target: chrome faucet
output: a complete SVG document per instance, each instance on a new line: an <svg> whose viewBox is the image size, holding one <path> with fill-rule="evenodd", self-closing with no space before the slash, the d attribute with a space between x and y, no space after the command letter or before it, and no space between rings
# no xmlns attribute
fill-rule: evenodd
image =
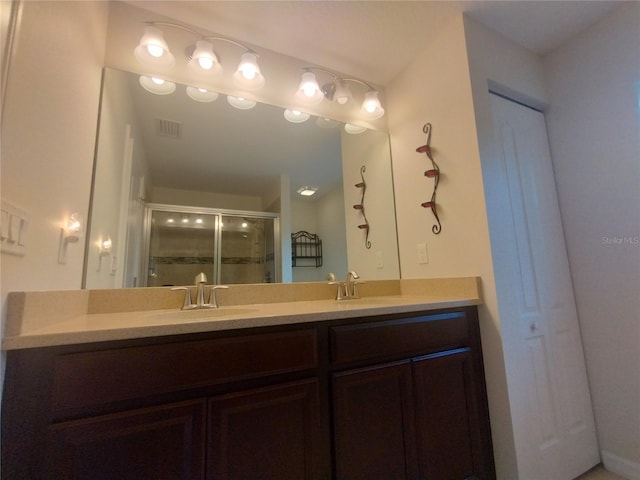
<svg viewBox="0 0 640 480"><path fill-rule="evenodd" d="M170 290L185 290L185 296L181 309L185 310L190 309L203 309L218 308L215 292L216 289L227 289L230 287L223 285L212 285L210 291L209 301L205 303L205 296L204 291L207 280L205 273L201 272L195 277L194 281L196 288L196 303L192 304L191 293L191 287L175 287Z"/></svg>
<svg viewBox="0 0 640 480"><path fill-rule="evenodd" d="M354 281L360 278L358 274L354 271L348 271L345 282L345 295L347 298L351 298L355 299L359 298L355 286L358 282Z"/></svg>
<svg viewBox="0 0 640 480"><path fill-rule="evenodd" d="M360 298L356 288L356 285L363 282L357 280L361 277L354 271L349 271L344 282L334 281L330 281L328 285L337 285L336 300L341 300L356 299Z"/></svg>

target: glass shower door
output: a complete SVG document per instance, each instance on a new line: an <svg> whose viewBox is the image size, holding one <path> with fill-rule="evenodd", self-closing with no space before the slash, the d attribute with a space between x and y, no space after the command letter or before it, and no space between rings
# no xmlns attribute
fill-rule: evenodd
<svg viewBox="0 0 640 480"><path fill-rule="evenodd" d="M207 276L209 283L213 283L215 276L216 232L217 215L165 210L150 210L151 217L150 226L147 286L174 286L193 285L195 276L203 271Z"/></svg>
<svg viewBox="0 0 640 480"><path fill-rule="evenodd" d="M222 220L220 226L220 241L219 284L226 284L269 283L277 281L275 250L275 218L269 218L233 215L222 215Z"/></svg>

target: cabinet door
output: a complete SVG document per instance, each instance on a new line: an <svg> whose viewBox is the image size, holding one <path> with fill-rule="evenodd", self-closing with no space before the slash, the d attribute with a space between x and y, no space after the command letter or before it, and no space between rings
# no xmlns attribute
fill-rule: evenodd
<svg viewBox="0 0 640 480"><path fill-rule="evenodd" d="M195 480L204 478L205 401L195 401L137 410L63 423L51 427L51 443L48 473L42 478L73 480L139 480L143 479L166 480Z"/></svg>
<svg viewBox="0 0 640 480"><path fill-rule="evenodd" d="M409 360L339 373L333 376L334 426L336 466L337 480L405 479L410 480L417 478L417 467L415 445L415 432L413 416L413 402L410 361Z"/></svg>
<svg viewBox="0 0 640 480"><path fill-rule="evenodd" d="M319 385L316 379L229 394L211 399L209 404L210 426L208 453L208 478L212 480L288 480L322 479L328 477L328 467L321 450L326 448L321 433L319 407Z"/></svg>
<svg viewBox="0 0 640 480"><path fill-rule="evenodd" d="M474 378L473 359L470 349L466 348L416 358L413 362L417 429L421 478L429 480L461 480L471 478L491 478L484 453L488 446L483 442L490 442L489 438L483 438L482 420L479 411L479 391Z"/></svg>

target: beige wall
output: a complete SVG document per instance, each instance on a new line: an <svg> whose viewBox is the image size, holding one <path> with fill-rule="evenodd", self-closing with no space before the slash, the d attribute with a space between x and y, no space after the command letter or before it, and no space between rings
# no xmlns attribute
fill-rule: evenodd
<svg viewBox="0 0 640 480"><path fill-rule="evenodd" d="M464 21L460 15L444 25L412 63L387 89L389 123L391 141L402 278L426 278L464 276L481 276L485 304L480 310L483 347L496 465L499 478L517 478L509 401L507 391L490 247L475 118ZM422 174L431 166L425 155L416 153L416 148L427 141L421 127L427 122L432 124L431 144L434 157L442 170L437 196L443 232L435 236L431 230L434 220L430 211L419 205L430 198L433 182ZM418 264L417 243L427 243L429 264Z"/></svg>
<svg viewBox="0 0 640 480"><path fill-rule="evenodd" d="M2 319L4 323L7 292L16 290L80 289L84 256L84 239L68 248L67 264L58 264L58 248L61 224L74 210L87 217L92 173L101 75L104 58L108 11L107 4L102 2L24 2L20 29L17 36L3 111L1 158L2 162L1 194L3 198L30 213L26 255L19 257L3 254L1 268Z"/></svg>
<svg viewBox="0 0 640 480"><path fill-rule="evenodd" d="M544 59L550 102L547 119L563 221L575 290L599 442L603 461L606 467L631 479L640 479L640 145L638 140L640 133L640 2L629 2L619 7L606 17Z"/></svg>

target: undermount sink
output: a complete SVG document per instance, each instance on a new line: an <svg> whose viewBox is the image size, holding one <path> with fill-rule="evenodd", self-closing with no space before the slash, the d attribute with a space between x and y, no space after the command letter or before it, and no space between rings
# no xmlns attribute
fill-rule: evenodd
<svg viewBox="0 0 640 480"><path fill-rule="evenodd" d="M221 307L213 309L194 309L171 311L154 312L147 315L150 318L158 320L174 320L178 321L183 320L205 320L215 318L229 317L247 315L258 312L258 310L253 308L231 307Z"/></svg>

